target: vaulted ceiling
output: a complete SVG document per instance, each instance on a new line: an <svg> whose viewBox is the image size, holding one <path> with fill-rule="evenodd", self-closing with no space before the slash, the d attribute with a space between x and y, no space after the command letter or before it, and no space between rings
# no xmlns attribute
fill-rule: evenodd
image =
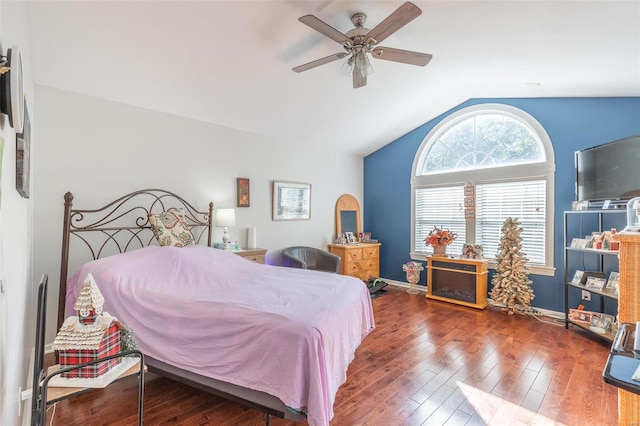
<svg viewBox="0 0 640 426"><path fill-rule="evenodd" d="M433 59L425 68L373 59L374 72L365 87L353 90L351 80L340 73L343 59L297 74L291 68L344 50L340 45L298 21L299 17L310 13L344 33L353 28L350 18L356 11L368 14L367 27L372 28L399 7L403 1L262 1L46 1L29 3L34 80L39 84L260 134L282 143L313 144L356 155L366 155L471 97L535 97L640 96L640 1L414 1L424 13L384 41L385 46L433 54Z"/></svg>

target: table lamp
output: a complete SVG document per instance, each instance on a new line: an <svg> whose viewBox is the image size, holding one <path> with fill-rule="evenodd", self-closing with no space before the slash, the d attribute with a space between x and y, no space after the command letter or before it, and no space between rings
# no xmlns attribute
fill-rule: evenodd
<svg viewBox="0 0 640 426"><path fill-rule="evenodd" d="M222 237L223 247L226 250L230 249L230 238L228 232L228 227L235 227L235 210L232 208L226 208L222 209L218 209L216 212L216 227L224 227L224 232Z"/></svg>

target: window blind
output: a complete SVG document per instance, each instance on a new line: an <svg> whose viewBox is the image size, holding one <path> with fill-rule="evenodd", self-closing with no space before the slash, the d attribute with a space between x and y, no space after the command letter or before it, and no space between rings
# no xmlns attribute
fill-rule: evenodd
<svg viewBox="0 0 640 426"><path fill-rule="evenodd" d="M522 227L522 249L531 264L545 265L545 217L546 183L544 179L526 181L480 184L476 186L476 241L483 245L484 258L495 259L502 234L502 227L505 220L510 217L519 219Z"/></svg>
<svg viewBox="0 0 640 426"><path fill-rule="evenodd" d="M447 250L449 254L460 254L465 240L465 222L463 206L463 186L451 186L449 187L441 187L419 188L415 189L415 223L416 225L414 246L417 252L430 253L431 249L426 246L424 240L435 226L455 232L458 234L457 238L454 243L448 246Z"/></svg>

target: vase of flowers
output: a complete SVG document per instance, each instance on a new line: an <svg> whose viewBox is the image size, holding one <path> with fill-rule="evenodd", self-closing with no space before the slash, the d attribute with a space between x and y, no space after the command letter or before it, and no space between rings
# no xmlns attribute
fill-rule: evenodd
<svg viewBox="0 0 640 426"><path fill-rule="evenodd" d="M435 226L434 227L424 241L427 246L432 246L433 250L433 256L438 257L446 257L446 249L447 245L452 244L457 237L457 233L454 232L447 229L437 228L439 227Z"/></svg>

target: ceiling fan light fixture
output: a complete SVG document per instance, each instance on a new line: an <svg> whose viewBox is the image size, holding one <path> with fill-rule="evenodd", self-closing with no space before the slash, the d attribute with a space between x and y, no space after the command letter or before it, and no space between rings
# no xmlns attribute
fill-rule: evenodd
<svg viewBox="0 0 640 426"><path fill-rule="evenodd" d="M357 69L361 73L363 77L373 74L374 70L368 57L365 50L361 50L355 54L355 65Z"/></svg>
<svg viewBox="0 0 640 426"><path fill-rule="evenodd" d="M354 66L354 57L350 56L342 65L340 69L340 73L345 76L347 77L351 77L353 72Z"/></svg>
<svg viewBox="0 0 640 426"><path fill-rule="evenodd" d="M354 28L344 34L313 15L302 16L299 21L341 45L346 52L340 54L336 54L292 68L296 72L302 72L326 63L349 56L340 69L340 73L353 77L353 88L359 88L367 85L367 76L371 75L374 71L367 53L371 53L373 58L419 66L426 66L432 58L432 55L423 53L379 46L378 44L419 16L423 12L415 5L408 0L370 30L365 27L367 15L363 13L352 14L352 21Z"/></svg>

